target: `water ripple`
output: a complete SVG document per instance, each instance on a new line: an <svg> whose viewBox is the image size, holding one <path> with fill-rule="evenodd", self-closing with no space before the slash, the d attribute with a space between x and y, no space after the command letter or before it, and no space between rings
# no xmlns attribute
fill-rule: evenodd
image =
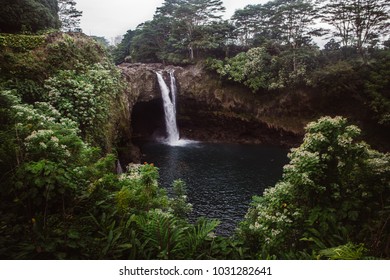
<svg viewBox="0 0 390 280"><path fill-rule="evenodd" d="M190 217L191 222L202 216L219 219L221 223L218 229L218 234L227 235L232 233L237 225L243 218L253 195L261 195L266 187L273 185L281 178L283 165L287 163L286 151L277 147L257 145L214 144L194 142L187 142L186 144L174 146L155 143L145 145L142 149L144 157L143 161L152 162L160 169L160 182L171 194L171 185L174 180L181 179L186 182L189 202L193 204L193 211Z"/></svg>

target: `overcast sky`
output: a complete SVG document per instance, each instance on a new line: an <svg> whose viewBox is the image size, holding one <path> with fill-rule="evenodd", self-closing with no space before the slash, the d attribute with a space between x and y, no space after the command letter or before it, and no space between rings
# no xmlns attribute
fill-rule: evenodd
<svg viewBox="0 0 390 280"><path fill-rule="evenodd" d="M78 10L83 11L83 15L81 19L81 28L85 34L90 35L103 36L110 40L116 36L125 34L127 30L136 28L139 24L152 19L156 8L161 6L164 0L75 0L77 4L76 7ZM242 8L249 4L257 4L267 2L267 0L223 0L226 11L225 18L230 18L236 9Z"/></svg>

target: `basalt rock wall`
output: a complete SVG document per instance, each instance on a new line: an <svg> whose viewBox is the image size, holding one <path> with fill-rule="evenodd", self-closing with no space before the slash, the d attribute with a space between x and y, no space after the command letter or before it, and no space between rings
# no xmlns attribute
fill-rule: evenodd
<svg viewBox="0 0 390 280"><path fill-rule="evenodd" d="M125 64L119 66L128 83L128 92L132 114L131 120L134 142L143 141L153 138L163 137L165 128L161 95L155 71L162 71L168 85L169 82L169 71L174 71L178 88L177 118L181 137L197 140L216 142L260 143L289 146L297 145L301 140L306 119L300 115L296 116L291 107L287 112L283 109L284 103L291 103L295 97L301 99L305 96L298 93L289 95L271 96L267 94L253 93L244 87L227 81L222 81L215 75L200 65L186 66L188 67L166 66L159 64Z"/></svg>

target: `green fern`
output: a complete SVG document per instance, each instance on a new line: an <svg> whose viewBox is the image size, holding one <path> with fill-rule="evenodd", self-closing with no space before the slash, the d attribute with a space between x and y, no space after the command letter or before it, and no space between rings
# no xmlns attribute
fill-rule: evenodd
<svg viewBox="0 0 390 280"><path fill-rule="evenodd" d="M152 210L145 216L138 216L137 223L141 230L141 234L140 239L143 240L142 248L147 259L171 259L179 257L185 249L185 242L186 236L185 232L188 227L179 226L180 222L176 217L168 213L165 213L160 210Z"/></svg>
<svg viewBox="0 0 390 280"><path fill-rule="evenodd" d="M205 257L204 256L208 254L211 255L212 252L205 250L201 250L211 246L211 242L214 238L214 234L213 232L220 223L218 220L209 220L204 218L200 218L195 225L188 230L187 238L186 241L188 249L188 253L187 257L192 258L196 258L200 259ZM206 245L210 244L210 246Z"/></svg>
<svg viewBox="0 0 390 280"><path fill-rule="evenodd" d="M337 247L329 248L320 251L319 256L320 258L324 258L332 260L359 260L364 258L367 251L367 250L364 246L364 244L359 244L357 245L349 242L349 243Z"/></svg>

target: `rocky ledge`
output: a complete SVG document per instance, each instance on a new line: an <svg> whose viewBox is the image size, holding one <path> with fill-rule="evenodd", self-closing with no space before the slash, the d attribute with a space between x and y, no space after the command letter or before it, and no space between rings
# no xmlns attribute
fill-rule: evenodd
<svg viewBox="0 0 390 280"><path fill-rule="evenodd" d="M177 118L181 137L196 140L215 142L259 143L288 146L296 146L302 139L306 119L301 116L296 117L290 109L287 113L283 110L283 103L293 101L287 99L295 96L272 96L252 93L244 87L227 81L221 81L219 77L199 65L194 65L185 67L171 66L165 66L161 64L132 64L124 63L119 66L128 83L128 95L132 112L131 123L135 142L163 136L165 131L163 109L161 95L155 71L161 71L168 82L169 71L174 71L178 88L178 99Z"/></svg>

